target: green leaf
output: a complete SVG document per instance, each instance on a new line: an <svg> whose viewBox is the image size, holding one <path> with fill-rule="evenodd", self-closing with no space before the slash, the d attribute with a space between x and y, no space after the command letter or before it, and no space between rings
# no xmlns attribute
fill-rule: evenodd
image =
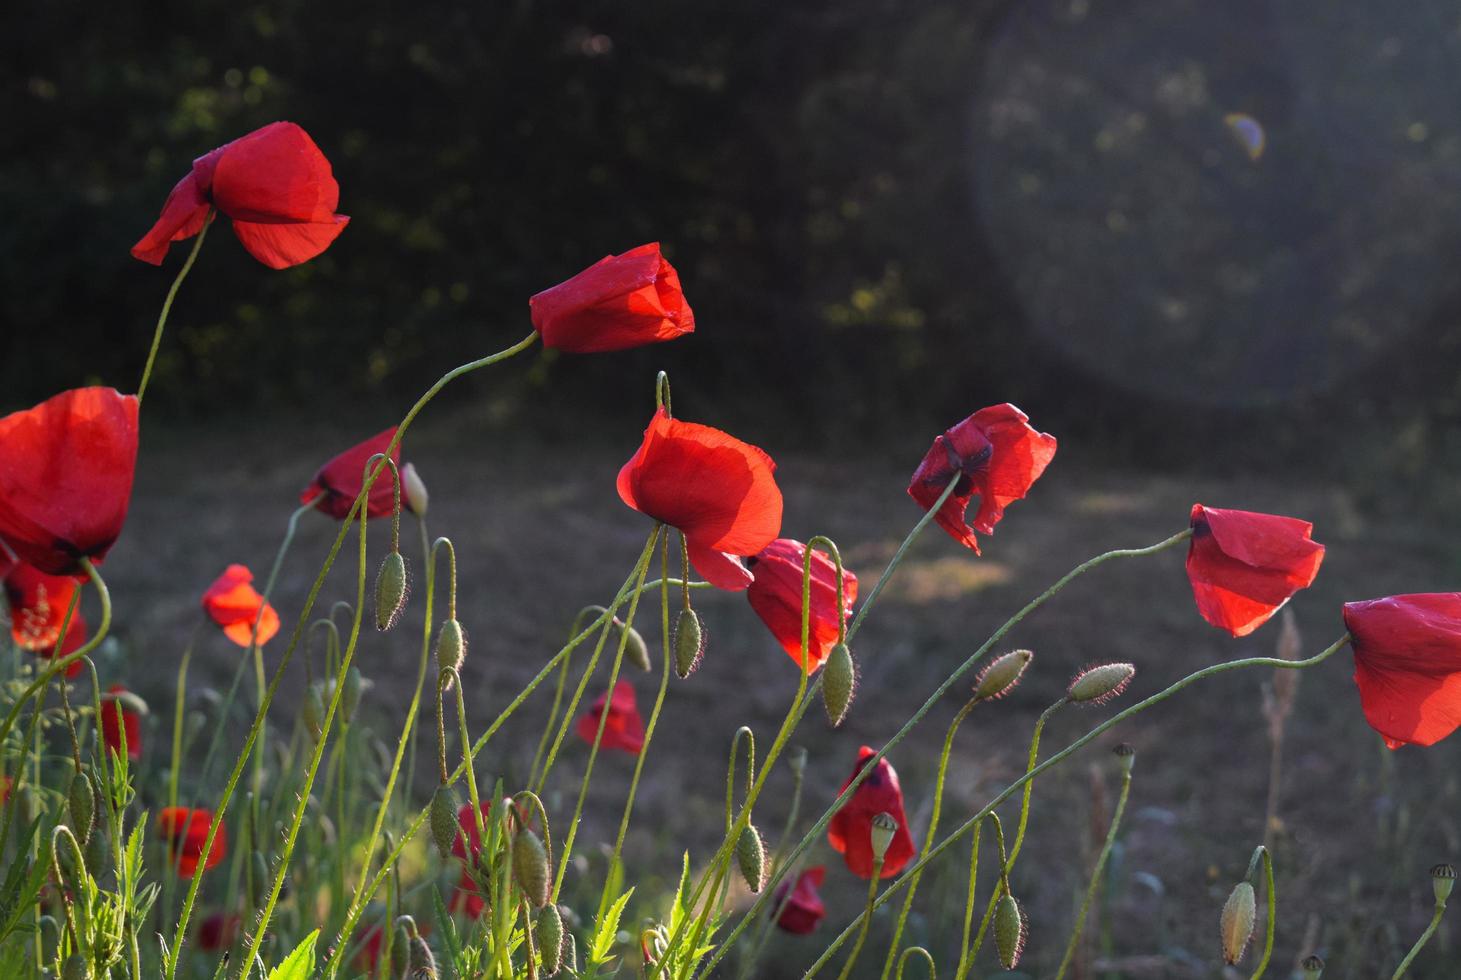
<svg viewBox="0 0 1461 980"><path fill-rule="evenodd" d="M268 974L268 980L311 980L314 972L315 960L315 948L320 930L316 929L305 938L282 963Z"/></svg>
<svg viewBox="0 0 1461 980"><path fill-rule="evenodd" d="M620 919L626 905L635 890L631 888L616 900L598 924L590 945L589 956L589 967L595 967L607 961L616 941Z"/></svg>

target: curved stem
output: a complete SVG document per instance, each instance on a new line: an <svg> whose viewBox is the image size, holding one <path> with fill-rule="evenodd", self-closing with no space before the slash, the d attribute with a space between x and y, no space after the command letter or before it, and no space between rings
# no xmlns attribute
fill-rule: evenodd
<svg viewBox="0 0 1461 980"><path fill-rule="evenodd" d="M968 876L967 892L960 946L960 958L956 968L954 980L964 980L972 966L973 959L970 939L977 888L977 877L983 818L975 822L972 833L971 855ZM987 818L993 824L1002 867L1005 857L1005 846L1001 821L996 813L990 812Z"/></svg>
<svg viewBox="0 0 1461 980"><path fill-rule="evenodd" d="M905 949L898 959L897 965L896 980L902 980L908 958L915 954L921 955L927 965L929 980L936 980L937 974L935 963L931 954L926 948L919 946L912 946Z"/></svg>
<svg viewBox="0 0 1461 980"><path fill-rule="evenodd" d="M210 208L196 237L193 245L167 293L155 328L154 335L137 392L137 397L140 408L160 345L171 307L182 283L192 268L214 216L214 211Z"/></svg>
<svg viewBox="0 0 1461 980"><path fill-rule="evenodd" d="M1117 835L1129 797L1132 776L1130 768L1123 765L1122 782L1117 804L1100 852L1094 866L1092 874L1055 979L1062 980L1073 959L1084 930L1084 926L1089 909L1102 882L1102 876Z"/></svg>
<svg viewBox="0 0 1461 980"><path fill-rule="evenodd" d="M1446 908L1446 901L1438 897L1435 903L1433 916L1428 926L1409 951L1392 975L1391 980L1400 980L1420 952L1429 941L1437 930Z"/></svg>

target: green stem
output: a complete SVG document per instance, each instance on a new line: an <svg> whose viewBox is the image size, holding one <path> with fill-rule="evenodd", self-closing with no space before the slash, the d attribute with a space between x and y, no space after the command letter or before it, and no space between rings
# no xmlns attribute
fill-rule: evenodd
<svg viewBox="0 0 1461 980"><path fill-rule="evenodd" d="M164 332L164 328L172 305L182 283L192 268L214 216L214 211L210 208L196 237L193 245L167 293L155 328L154 335L137 393L139 408L143 399Z"/></svg>
<svg viewBox="0 0 1461 980"><path fill-rule="evenodd" d="M972 834L971 854L960 948L960 956L955 973L954 980L964 980L972 966L971 939L973 916L977 891L977 876L983 819L975 822ZM1002 866L1005 856L1005 847L1002 825L997 814L992 812L987 817L993 824Z"/></svg>
<svg viewBox="0 0 1461 980"><path fill-rule="evenodd" d="M1446 901L1438 897L1435 903L1433 916L1428 926L1415 943L1392 975L1391 980L1400 980L1420 952L1427 944L1437 930L1446 909Z"/></svg>
<svg viewBox="0 0 1461 980"><path fill-rule="evenodd" d="M882 855L875 858L866 899L865 911L856 941L838 976L838 980L847 980L856 962L865 943L870 926L873 903L875 899L884 861ZM807 972L807 978L813 977L815 970Z"/></svg>
<svg viewBox="0 0 1461 980"><path fill-rule="evenodd" d="M1114 844L1128 801L1132 777L1130 768L1123 764L1122 781L1117 804L1101 849L1093 869L1092 874L1055 979L1062 980L1073 960L1081 937L1088 912L1102 881L1102 876Z"/></svg>

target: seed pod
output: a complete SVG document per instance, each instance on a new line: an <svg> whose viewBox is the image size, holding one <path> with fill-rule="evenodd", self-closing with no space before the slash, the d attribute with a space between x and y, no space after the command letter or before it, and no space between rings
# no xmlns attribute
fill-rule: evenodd
<svg viewBox="0 0 1461 980"><path fill-rule="evenodd" d="M875 860L880 860L884 857L894 838L899 826L898 821L890 813L880 812L872 818L870 832L872 854Z"/></svg>
<svg viewBox="0 0 1461 980"><path fill-rule="evenodd" d="M999 960L1004 970L1013 970L1017 965L1025 947L1027 936L1027 920L1018 902L1007 890L1000 900L996 910L995 925L995 937Z"/></svg>
<svg viewBox="0 0 1461 980"><path fill-rule="evenodd" d="M78 770L74 773L68 792L68 808L71 828L78 839L83 845L88 841L95 817L95 793L90 780L84 771Z"/></svg>
<svg viewBox="0 0 1461 980"><path fill-rule="evenodd" d="M698 667L705 649L705 630L697 613L692 608L684 608L679 615L675 636L675 667L677 675L682 679L688 678Z"/></svg>
<svg viewBox="0 0 1461 980"><path fill-rule="evenodd" d="M1303 972L1303 980L1318 980L1324 970L1325 964L1323 960L1319 956L1311 954L1303 959L1300 964L1300 967Z"/></svg>
<svg viewBox="0 0 1461 980"><path fill-rule="evenodd" d="M1430 871L1436 902L1439 906L1444 906L1452 891L1457 877L1456 869L1448 863L1434 865Z"/></svg>
<svg viewBox="0 0 1461 980"><path fill-rule="evenodd" d="M548 904L541 910L535 925L535 937L545 974L550 977L555 975L561 967L563 958L564 936L564 927L561 915L556 905Z"/></svg>
<svg viewBox="0 0 1461 980"><path fill-rule="evenodd" d="M413 463L408 462L400 470L402 497L402 503L405 508L418 517L424 517L428 509L429 495L426 487Z"/></svg>
<svg viewBox="0 0 1461 980"><path fill-rule="evenodd" d="M741 875L753 893L759 893L765 882L765 850L763 841L759 832L753 824L748 823L737 841L736 853Z"/></svg>
<svg viewBox="0 0 1461 980"><path fill-rule="evenodd" d="M1134 747L1128 743L1123 742L1118 744L1113 750L1124 772L1129 774L1133 768L1136 751Z"/></svg>
<svg viewBox="0 0 1461 980"><path fill-rule="evenodd" d="M632 627L623 627L625 634L625 659L641 670L647 672L653 670L646 644L641 634Z"/></svg>
<svg viewBox="0 0 1461 980"><path fill-rule="evenodd" d="M340 709L344 723L350 723L360 702L365 685L364 678L358 668L353 666L347 671L343 687Z"/></svg>
<svg viewBox="0 0 1461 980"><path fill-rule="evenodd" d="M979 675L974 688L974 700L979 701L997 699L1002 697L1016 686L1033 658L1033 653L1028 650L1016 650L994 659Z"/></svg>
<svg viewBox="0 0 1461 980"><path fill-rule="evenodd" d="M856 667L848 647L845 643L837 643L832 648L825 663L822 688L824 704L828 718L833 727L837 727L845 717L854 696L856 684Z"/></svg>
<svg viewBox="0 0 1461 980"><path fill-rule="evenodd" d="M433 838L443 858L450 857L459 831L456 799L451 787L446 784L440 784L436 790L432 799L429 820Z"/></svg>
<svg viewBox="0 0 1461 980"><path fill-rule="evenodd" d="M383 632L392 628L397 622L406 602L407 592L407 572L404 558L399 551L391 551L386 555L379 568L375 586L375 622L377 630Z"/></svg>
<svg viewBox="0 0 1461 980"><path fill-rule="evenodd" d="M541 908L547 904L550 893L550 876L549 861L543 842L532 830L525 827L518 831L514 838L512 859L514 879L529 901L536 907Z"/></svg>
<svg viewBox="0 0 1461 980"><path fill-rule="evenodd" d="M1256 898L1253 886L1248 881L1242 881L1234 888L1223 907L1220 923L1221 937L1224 960L1230 965L1236 964L1241 958L1252 936L1256 914Z"/></svg>
<svg viewBox="0 0 1461 980"><path fill-rule="evenodd" d="M460 671L466 654L467 644L463 628L458 619L452 618L443 622L440 631L436 651L436 657L439 671L450 667Z"/></svg>
<svg viewBox="0 0 1461 980"><path fill-rule="evenodd" d="M322 685L317 682L307 686L302 707L302 718L308 731L317 743L322 737L324 720L327 713L327 709L324 698Z"/></svg>
<svg viewBox="0 0 1461 980"><path fill-rule="evenodd" d="M85 846L84 857L88 869L92 876L96 878L102 877L108 869L110 852L108 839L106 834L101 832L92 833Z"/></svg>
<svg viewBox="0 0 1461 980"><path fill-rule="evenodd" d="M1086 668L1071 681L1067 696L1071 702L1089 704L1100 704L1119 696L1129 684L1135 672L1135 665L1128 663L1110 663Z"/></svg>
<svg viewBox="0 0 1461 980"><path fill-rule="evenodd" d="M60 980L92 980L93 975L85 957L79 954L75 954L67 958L63 966Z"/></svg>

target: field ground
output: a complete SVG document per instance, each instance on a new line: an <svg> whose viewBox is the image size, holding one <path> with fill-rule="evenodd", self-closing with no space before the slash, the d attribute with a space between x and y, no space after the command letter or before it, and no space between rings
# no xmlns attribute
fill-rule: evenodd
<svg viewBox="0 0 1461 980"><path fill-rule="evenodd" d="M879 745L976 646L1015 609L1077 562L1109 548L1151 544L1184 527L1192 501L1309 517L1329 551L1318 582L1290 604L1310 654L1340 635L1340 602L1392 593L1456 589L1461 557L1451 535L1419 521L1370 517L1339 487L1076 471L1057 460L1026 501L1014 504L978 559L933 528L919 540L855 643L862 683L847 723L835 732L811 715L794 742L810 750L803 814L818 815L851 769L859 744ZM1102 977L1216 976L1217 912L1262 835L1270 756L1260 693L1266 674L1237 672L1207 681L1137 719L1038 784L1029 838L1013 879L1031 920L1029 963L1035 975L1053 975L1117 781L1108 750L1120 739L1137 746L1136 774L1095 952ZM1303 677L1285 749L1276 851L1281 912L1273 977L1316 948L1332 963L1325 980L1386 975L1430 916L1429 865L1461 857L1461 742L1389 753L1363 722L1344 653ZM478 732L557 648L577 607L612 597L651 525L617 501L613 476L639 440L632 430L614 448L503 449L489 433L443 434L441 419L424 422L406 446L431 489L430 532L452 537L460 559L460 615L472 639L463 677ZM182 651L200 621L199 594L229 561L266 573L298 491L322 460L350 440L266 426L227 438L147 433L127 532L104 568L114 594L124 663L111 669L158 704L166 706ZM1178 552L1106 565L1075 583L1016 630L1002 648L1030 647L1037 659L1014 696L974 712L957 739L943 827L970 813L1021 771L1033 720L1078 668L1093 661L1130 660L1140 667L1128 703L1207 663L1274 650L1277 622L1241 641L1210 628L1196 615ZM702 858L719 832L726 754L736 726L752 725L764 752L794 690L795 669L737 595L699 593L697 603L710 628L706 662L688 682L673 682L639 798L630 872L675 875L683 848ZM897 457L837 461L779 455L788 537L826 533L839 542L865 593L919 512L902 491L923 444ZM359 655L383 740L404 713L419 656L422 608L419 594L394 633L365 635ZM938 748L962 697L949 696L893 755L919 841L926 825ZM925 883L909 938L930 943L946 973L966 850ZM276 591L286 628L292 625L337 525L307 514ZM611 755L597 769L578 852L594 855L616 825L632 763ZM519 779L531 761L548 695L543 694L488 749L484 770ZM823 843L812 855L828 865L826 937L859 908L864 890ZM193 661L195 684L225 685L239 653L218 634L203 629ZM571 742L547 802L565 820L586 754ZM1047 752L1062 746L1114 708L1060 711L1046 731ZM760 976L791 976L814 950L814 941L778 938ZM1414 977L1456 977L1456 925L1446 925ZM789 777L776 774L756 822L775 842L789 801ZM348 547L322 594L323 604L353 595L353 559ZM861 973L878 974L887 924L874 933ZM164 760L165 722L160 711L150 720L153 763ZM408 521L403 534L419 582L417 531ZM658 679L634 677L646 713ZM372 578L386 522L372 528ZM272 664L284 650L283 635L266 650ZM657 660L658 628L644 629ZM290 711L299 684L283 688ZM417 773L430 770L424 745Z"/></svg>

